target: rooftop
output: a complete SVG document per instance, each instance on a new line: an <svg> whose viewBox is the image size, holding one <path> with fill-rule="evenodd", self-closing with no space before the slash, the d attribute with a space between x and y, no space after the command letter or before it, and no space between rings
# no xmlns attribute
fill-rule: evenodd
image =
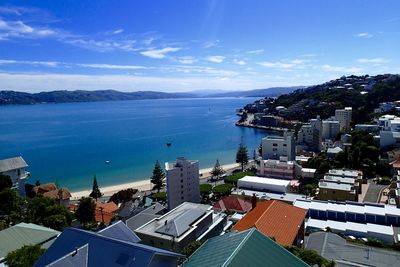
<svg viewBox="0 0 400 267"><path fill-rule="evenodd" d="M253 176L246 176L240 179L239 180L239 181L256 183L263 184L269 184L281 186L285 186L285 187L289 186L290 182L290 181L287 180L270 178Z"/></svg>
<svg viewBox="0 0 400 267"><path fill-rule="evenodd" d="M326 175L325 175L323 179L328 182L342 183L354 185L355 181L355 179L353 178L338 176L333 176L328 174Z"/></svg>
<svg viewBox="0 0 400 267"><path fill-rule="evenodd" d="M348 184L334 182L320 181L318 186L320 187L318 188L331 189L345 191L354 191L354 189L352 189L352 186Z"/></svg>
<svg viewBox="0 0 400 267"><path fill-rule="evenodd" d="M343 169L333 169L329 170L328 174L338 176L352 177L356 178L361 175L361 172L357 170Z"/></svg>
<svg viewBox="0 0 400 267"><path fill-rule="evenodd" d="M27 223L20 223L10 227L1 231L0 232L0 259L6 256L10 252L20 248L25 245L34 245L39 244L41 245L46 243L45 247L50 244L57 236L60 232L56 231L52 229L41 226L35 224Z"/></svg>
<svg viewBox="0 0 400 267"><path fill-rule="evenodd" d="M270 200L268 201L264 201L258 202L256 207L252 210L232 228L234 230L243 231L248 229L254 227L266 235L275 238L278 243L282 245L291 245L295 242L298 232L304 221L306 213L306 210L292 206L292 205L276 200Z"/></svg>
<svg viewBox="0 0 400 267"><path fill-rule="evenodd" d="M279 200L292 203L298 199L304 199L307 197L304 195L288 193L281 194L277 193L265 192L251 190L243 189L237 189L232 192L232 194L250 196L256 195L257 198L264 200L271 200L269 199L275 200Z"/></svg>
<svg viewBox="0 0 400 267"><path fill-rule="evenodd" d="M23 168L29 167L28 166L24 159L20 156L18 157L11 158L0 160L0 173Z"/></svg>
<svg viewBox="0 0 400 267"><path fill-rule="evenodd" d="M200 267L211 267L216 266L220 267L235 266L278 266L276 267L285 266L308 266L308 265L275 242L254 228L248 230L241 232L232 232L209 239L184 262L183 267L189 267L193 266Z"/></svg>
<svg viewBox="0 0 400 267"><path fill-rule="evenodd" d="M133 231L147 223L154 219L158 218L163 215L158 213L160 213L166 208L159 203L155 203L155 204L145 209L139 213L126 220L126 225Z"/></svg>
<svg viewBox="0 0 400 267"><path fill-rule="evenodd" d="M195 223L208 214L213 214L212 207L207 205L184 202L179 206L158 218L155 219L136 229L135 232L150 235L157 236L164 239L173 239L177 240L195 228Z"/></svg>
<svg viewBox="0 0 400 267"><path fill-rule="evenodd" d="M223 198L214 204L213 209L218 210L225 211L246 212L250 211L252 207L252 204L250 200L243 199L243 197L236 196L232 195Z"/></svg>

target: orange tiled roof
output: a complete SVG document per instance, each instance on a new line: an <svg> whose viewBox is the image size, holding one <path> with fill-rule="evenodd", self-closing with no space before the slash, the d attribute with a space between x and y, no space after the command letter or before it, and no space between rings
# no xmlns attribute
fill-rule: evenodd
<svg viewBox="0 0 400 267"><path fill-rule="evenodd" d="M103 219L106 225L108 225L118 210L118 206L113 202L104 203L98 202L96 202L95 217L97 222L103 222Z"/></svg>
<svg viewBox="0 0 400 267"><path fill-rule="evenodd" d="M46 192L52 191L57 189L57 185L56 187L55 183L47 183L45 184L44 184L37 186L34 187L33 190L36 194L42 194Z"/></svg>
<svg viewBox="0 0 400 267"><path fill-rule="evenodd" d="M390 163L390 166L391 164L393 168L395 168L399 169L400 167L400 158L398 158L398 159Z"/></svg>
<svg viewBox="0 0 400 267"><path fill-rule="evenodd" d="M280 201L274 200L269 200L271 201L258 202L256 207L240 220L232 229L239 231L243 231L248 229L254 227L269 237L274 237L279 244L284 245L293 245L299 230L303 223L306 215L306 210L302 209Z"/></svg>
<svg viewBox="0 0 400 267"><path fill-rule="evenodd" d="M214 204L213 208L217 210L226 211L247 212L251 210L252 206L252 205L251 201L245 200L240 198L236 196L231 195L223 198Z"/></svg>

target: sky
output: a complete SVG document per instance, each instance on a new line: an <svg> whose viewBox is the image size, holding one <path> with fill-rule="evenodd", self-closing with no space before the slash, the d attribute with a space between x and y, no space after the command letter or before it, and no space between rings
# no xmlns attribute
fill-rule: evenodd
<svg viewBox="0 0 400 267"><path fill-rule="evenodd" d="M400 0L325 0L268 0L117 0L12 1L2 0L0 4L0 90L14 90L32 92L59 90L88 90L111 89L122 91L148 90L170 92L180 92L209 89L217 90L246 90L282 86L314 85L345 75L400 73Z"/></svg>

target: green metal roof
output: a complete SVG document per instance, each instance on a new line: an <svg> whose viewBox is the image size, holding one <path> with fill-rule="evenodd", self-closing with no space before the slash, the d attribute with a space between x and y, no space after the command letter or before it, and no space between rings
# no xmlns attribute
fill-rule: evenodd
<svg viewBox="0 0 400 267"><path fill-rule="evenodd" d="M262 266L266 267L270 266L277 267L295 266L303 267L308 265L271 239L260 232L257 229L253 228L243 232L233 232L209 239L184 263L184 267L200 266L209 267L218 266L222 267L245 266Z"/></svg>
<svg viewBox="0 0 400 267"><path fill-rule="evenodd" d="M48 241L55 238L60 232L56 231L52 229L37 225L33 224L21 223L0 231L0 259L6 256L10 252L20 248L25 245L31 245L40 244L44 246L44 247L48 246Z"/></svg>

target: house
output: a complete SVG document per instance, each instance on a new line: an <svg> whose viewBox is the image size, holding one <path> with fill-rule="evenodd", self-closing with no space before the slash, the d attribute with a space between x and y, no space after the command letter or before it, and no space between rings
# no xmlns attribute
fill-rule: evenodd
<svg viewBox="0 0 400 267"><path fill-rule="evenodd" d="M199 162L194 160L187 160L182 157L178 157L175 162L165 162L166 178L167 200L168 209L171 210L175 208L181 204L185 202L200 203L199 174Z"/></svg>
<svg viewBox="0 0 400 267"><path fill-rule="evenodd" d="M295 164L297 164L293 161L289 161L279 160L267 159L269 160L261 160L257 171L259 176L269 177L270 178L285 179L290 180L294 178L295 176Z"/></svg>
<svg viewBox="0 0 400 267"><path fill-rule="evenodd" d="M156 203L147 208L144 209L138 213L126 220L126 225L133 231L154 219L161 217L164 214L165 208L164 206L157 202Z"/></svg>
<svg viewBox="0 0 400 267"><path fill-rule="evenodd" d="M49 266L89 266L87 267L107 266L177 266L176 260L183 257L179 254L149 246L139 243L140 239L123 223L120 221L98 232L94 232L73 228L68 228L64 230L53 244L52 244L35 265L36 267Z"/></svg>
<svg viewBox="0 0 400 267"><path fill-rule="evenodd" d="M252 227L254 227L264 234L276 240L280 244L285 246L290 245L301 246L304 239L304 233L306 210L301 208L295 207L289 204L275 200L270 200L268 201L264 201L258 202L256 207L243 217L232 229L239 231L244 231Z"/></svg>
<svg viewBox="0 0 400 267"><path fill-rule="evenodd" d="M400 253L397 251L361 245L354 242L350 242L336 234L328 232L317 232L309 235L309 237L305 245L307 249L313 250L328 260L334 260L339 267L343 266L371 266L390 267L397 266L398 264Z"/></svg>
<svg viewBox="0 0 400 267"><path fill-rule="evenodd" d="M213 209L218 211L235 213L245 213L249 212L252 208L252 203L251 201L239 196L230 195L223 198L214 204Z"/></svg>
<svg viewBox="0 0 400 267"><path fill-rule="evenodd" d="M339 153L343 152L343 149L339 147L334 147L332 148L328 148L327 151L327 155L329 159L333 160L336 156Z"/></svg>
<svg viewBox="0 0 400 267"><path fill-rule="evenodd" d="M36 186L33 188L33 192L37 195L43 195L43 196L54 200L61 205L65 207L68 207L70 203L71 194L67 188L57 188L57 186L53 183L49 183L45 184Z"/></svg>
<svg viewBox="0 0 400 267"><path fill-rule="evenodd" d="M222 213L217 213L212 210L212 206L188 202L184 202L179 206L158 218L152 220L135 230L135 232L141 239L143 243L160 248L175 251L180 251L190 243L197 240L203 240L213 236L219 235L223 230L226 223L226 215Z"/></svg>
<svg viewBox="0 0 400 267"><path fill-rule="evenodd" d="M28 166L24 159L20 156L19 157L9 158L1 160L0 161L0 174L8 176L11 178L13 188L16 188L18 192L21 196L25 196L25 188L26 180L30 177L30 173L25 170Z"/></svg>
<svg viewBox="0 0 400 267"><path fill-rule="evenodd" d="M258 230L254 228L240 232L231 232L208 240L198 249L184 262L183 267L231 267L242 266L284 267L289 266L293 267L308 266L307 264Z"/></svg>
<svg viewBox="0 0 400 267"><path fill-rule="evenodd" d="M26 245L39 245L43 248L48 248L55 240L60 233L58 231L45 227L34 224L28 223L20 223L10 227L1 231L0 232L0 266L3 266L5 258L8 253L18 249Z"/></svg>
<svg viewBox="0 0 400 267"><path fill-rule="evenodd" d="M104 223L107 225L109 225L111 221L111 220L118 212L118 207L113 201L106 203L96 202L95 214L96 222L100 223Z"/></svg>

